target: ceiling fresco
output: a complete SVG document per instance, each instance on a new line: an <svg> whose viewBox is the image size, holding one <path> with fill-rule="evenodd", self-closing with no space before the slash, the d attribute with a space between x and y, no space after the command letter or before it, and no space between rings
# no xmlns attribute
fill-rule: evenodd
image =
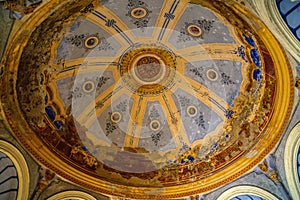
<svg viewBox="0 0 300 200"><path fill-rule="evenodd" d="M106 0L102 1L64 1L63 7L51 2L36 12L31 21L24 25L6 53L4 73L6 77L1 77L2 90L8 95L2 96L3 108L11 128L23 145L37 159L63 177L83 186L106 194L139 198L174 198L209 191L245 174L264 158L274 147L280 139L290 114L293 100L293 83L288 62L279 44L261 22L241 5L233 1L141 0Z"/></svg>

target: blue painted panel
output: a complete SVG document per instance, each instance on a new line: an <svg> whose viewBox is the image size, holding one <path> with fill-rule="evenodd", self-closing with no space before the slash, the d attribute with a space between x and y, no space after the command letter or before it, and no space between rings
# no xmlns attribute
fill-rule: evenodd
<svg viewBox="0 0 300 200"><path fill-rule="evenodd" d="M45 111L51 121L54 121L56 116L56 114L52 107L51 106L47 106L45 109Z"/></svg>
<svg viewBox="0 0 300 200"><path fill-rule="evenodd" d="M256 81L260 81L262 79L262 75L261 70L257 69L256 70L255 69L253 73L253 77Z"/></svg>
<svg viewBox="0 0 300 200"><path fill-rule="evenodd" d="M243 35L245 40L247 41L247 43L254 47L255 47L255 43L251 35L249 36Z"/></svg>
<svg viewBox="0 0 300 200"><path fill-rule="evenodd" d="M300 42L300 2L298 1L292 2L289 0L277 0L276 3L277 3L277 7L283 19L284 20L291 31Z"/></svg>
<svg viewBox="0 0 300 200"><path fill-rule="evenodd" d="M53 122L55 123L54 124L57 129L60 129L64 127L64 123L62 121L58 120Z"/></svg>
<svg viewBox="0 0 300 200"><path fill-rule="evenodd" d="M295 27L299 26L300 22L300 3L299 3L296 9L291 12L287 17L287 23L293 28L297 28Z"/></svg>
<svg viewBox="0 0 300 200"><path fill-rule="evenodd" d="M258 50L254 48L255 49L253 49L250 51L251 57L256 66L260 67L261 66L260 63L260 59Z"/></svg>
<svg viewBox="0 0 300 200"><path fill-rule="evenodd" d="M283 14L285 14L290 10L296 5L297 5L297 2L292 2L289 0L284 0L279 3L279 8Z"/></svg>
<svg viewBox="0 0 300 200"><path fill-rule="evenodd" d="M298 179L300 183L300 146L298 149L297 163L298 175Z"/></svg>

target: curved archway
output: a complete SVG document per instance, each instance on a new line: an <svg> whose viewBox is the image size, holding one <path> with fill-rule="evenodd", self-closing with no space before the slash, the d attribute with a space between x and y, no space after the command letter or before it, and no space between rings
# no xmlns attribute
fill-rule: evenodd
<svg viewBox="0 0 300 200"><path fill-rule="evenodd" d="M8 199L15 200L17 199L18 191L18 174L14 165L10 159L7 155L1 152L0 153L0 199Z"/></svg>
<svg viewBox="0 0 300 200"><path fill-rule="evenodd" d="M240 195L252 195L265 199L269 199L278 200L278 198L272 194L267 191L257 187L253 186L237 186L232 188L231 188L222 193L217 199L218 200L225 200L232 199Z"/></svg>
<svg viewBox="0 0 300 200"><path fill-rule="evenodd" d="M286 177L291 194L294 200L295 199L300 199L300 191L299 174L297 166L298 161L299 157L298 157L300 145L300 123L298 123L292 130L287 140L287 141L284 154L284 161L285 171Z"/></svg>
<svg viewBox="0 0 300 200"><path fill-rule="evenodd" d="M300 45L299 41L296 37L291 31L287 24L286 23L283 19L278 9L276 2L276 0L263 1L259 0L254 0L252 1L258 13L261 18L272 31L281 42L284 47L298 60L300 60L300 52L299 54Z"/></svg>
<svg viewBox="0 0 300 200"><path fill-rule="evenodd" d="M96 200L96 198L95 198L89 194L84 192L78 191L65 191L54 195L47 199L48 200L70 200L68 199L77 200Z"/></svg>
<svg viewBox="0 0 300 200"><path fill-rule="evenodd" d="M0 140L0 151L4 154L10 159L14 166L18 175L18 186L19 184L17 195L17 200L26 200L28 199L29 189L29 184L30 180L29 176L29 172L28 168L27 163L21 152L15 147L9 143L5 141Z"/></svg>

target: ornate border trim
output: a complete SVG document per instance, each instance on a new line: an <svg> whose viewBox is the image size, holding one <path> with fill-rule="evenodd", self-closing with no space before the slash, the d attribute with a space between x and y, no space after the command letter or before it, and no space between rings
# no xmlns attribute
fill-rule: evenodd
<svg viewBox="0 0 300 200"><path fill-rule="evenodd" d="M6 154L11 160L15 166L17 170L19 183L19 187L18 191L17 200L26 200L28 199L29 191L29 185L30 181L29 172L28 168L27 163L22 153L14 146L6 141L0 140L0 151Z"/></svg>
<svg viewBox="0 0 300 200"><path fill-rule="evenodd" d="M292 198L295 199L300 199L300 183L298 177L297 166L296 168L298 150L300 146L300 122L298 122L298 124L292 129L288 138L286 144L284 155L284 161L285 173L288 184Z"/></svg>
<svg viewBox="0 0 300 200"><path fill-rule="evenodd" d="M89 194L84 192L78 191L63 191L65 192L61 192L52 196L47 199L48 200L69 200L70 198L76 200L96 200L96 198Z"/></svg>
<svg viewBox="0 0 300 200"><path fill-rule="evenodd" d="M260 0L252 0L253 3L257 12L261 18L272 32L278 39L283 46L299 61L300 61L300 43L298 40L290 30L283 19L282 18L280 14L276 4L276 0L268 0L264 1Z"/></svg>
<svg viewBox="0 0 300 200"><path fill-rule="evenodd" d="M244 185L246 186L239 186L233 187L227 190L220 195L216 200L226 200L231 199L239 195L253 195L266 199L279 200L277 197L265 190L254 186L248 186Z"/></svg>

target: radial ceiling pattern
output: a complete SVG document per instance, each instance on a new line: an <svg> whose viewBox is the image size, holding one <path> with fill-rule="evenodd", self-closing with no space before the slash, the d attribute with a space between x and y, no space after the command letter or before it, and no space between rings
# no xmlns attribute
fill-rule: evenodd
<svg viewBox="0 0 300 200"><path fill-rule="evenodd" d="M11 45L11 52L19 52L19 56L8 57L5 61L7 65L7 75L3 83L9 95L2 98L6 115L13 130L25 147L39 160L62 176L81 185L107 194L124 195L136 198L162 197L180 197L211 190L244 174L258 163L265 155L269 153L280 138L290 113L292 97L290 70L279 45L267 29L259 29L264 25L258 21L249 21L250 14L245 15L239 11L245 9L233 1L219 2L215 3L210 1L160 0L147 1L139 0L108 0L86 4L85 0L75 5L67 1L48 17L47 5L35 14L37 20L28 21L20 31L20 40ZM29 37L21 33L31 27L37 27ZM20 43L27 44L20 48Z"/></svg>

